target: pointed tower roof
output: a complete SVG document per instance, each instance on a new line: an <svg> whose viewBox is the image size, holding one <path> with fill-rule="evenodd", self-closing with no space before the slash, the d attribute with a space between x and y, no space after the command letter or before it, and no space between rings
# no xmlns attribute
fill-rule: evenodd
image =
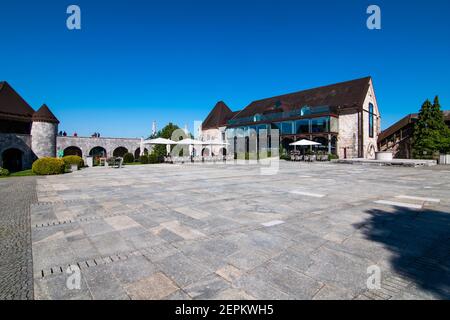
<svg viewBox="0 0 450 320"><path fill-rule="evenodd" d="M32 120L38 122L42 122L59 123L59 121L56 117L50 110L46 104L43 104L39 109L39 110L34 113L32 117Z"/></svg>
<svg viewBox="0 0 450 320"><path fill-rule="evenodd" d="M34 111L28 103L5 81L1 81L0 84L0 117L1 119L21 121L31 121Z"/></svg>
<svg viewBox="0 0 450 320"><path fill-rule="evenodd" d="M226 124L227 121L232 117L234 113L231 110L223 101L219 101L211 111L202 124L202 130L216 128Z"/></svg>

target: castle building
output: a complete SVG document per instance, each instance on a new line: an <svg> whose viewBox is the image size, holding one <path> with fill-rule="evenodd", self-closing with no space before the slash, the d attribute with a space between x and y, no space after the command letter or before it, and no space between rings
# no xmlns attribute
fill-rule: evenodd
<svg viewBox="0 0 450 320"><path fill-rule="evenodd" d="M380 151L391 151L394 158L407 159L412 159L412 139L414 132L414 126L418 119L419 114L415 113L416 114L409 114L388 128L381 132L378 138L378 147ZM450 111L443 111L444 121L450 129Z"/></svg>
<svg viewBox="0 0 450 320"><path fill-rule="evenodd" d="M271 141L271 130L278 129L279 133L280 145L287 151L292 150L290 143L303 139L319 142L323 151L334 154L342 158L374 158L378 147L377 142L381 127L381 119L371 76L358 79L254 101L240 111L233 112L224 102L218 102L203 122L200 138L205 141L215 140L225 142L235 148L228 148L236 151L236 138L247 138L254 132L259 133L263 128L268 134L268 141ZM227 147L217 146L210 150L204 149L204 152L216 154L227 153ZM245 149L249 150L248 141Z"/></svg>
<svg viewBox="0 0 450 320"><path fill-rule="evenodd" d="M4 81L0 83L0 166L7 169L12 172L30 168L34 160L40 157L56 157L56 145L57 133L59 121L45 104L36 111L6 82Z"/></svg>
<svg viewBox="0 0 450 320"><path fill-rule="evenodd" d="M4 80L0 85L0 167L5 168L12 172L23 170L31 168L32 164L36 159L44 157L56 157L59 150L63 156L72 155L77 155L86 159L90 156L96 159L103 157L120 157L129 152L134 154L135 158L139 158L140 152L140 138L83 137L76 135L58 135L58 129L59 121L45 103L36 111Z"/></svg>

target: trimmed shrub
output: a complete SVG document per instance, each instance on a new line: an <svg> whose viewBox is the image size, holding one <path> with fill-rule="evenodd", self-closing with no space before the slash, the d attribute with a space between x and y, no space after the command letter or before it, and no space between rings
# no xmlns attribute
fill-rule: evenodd
<svg viewBox="0 0 450 320"><path fill-rule="evenodd" d="M337 155L333 154L328 154L328 160L330 161L335 159L339 159L339 157Z"/></svg>
<svg viewBox="0 0 450 320"><path fill-rule="evenodd" d="M9 170L8 170L4 168L0 167L0 176L9 176L10 173Z"/></svg>
<svg viewBox="0 0 450 320"><path fill-rule="evenodd" d="M32 166L32 172L37 175L50 175L61 174L65 172L65 163L62 159L47 157L43 158L41 158L35 161Z"/></svg>
<svg viewBox="0 0 450 320"><path fill-rule="evenodd" d="M148 156L144 154L145 155L140 156L139 161L143 164L148 164L149 162L149 156Z"/></svg>
<svg viewBox="0 0 450 320"><path fill-rule="evenodd" d="M123 162L126 163L133 163L134 161L134 155L131 153L125 153L123 157Z"/></svg>
<svg viewBox="0 0 450 320"><path fill-rule="evenodd" d="M148 157L148 163L153 164L159 163L163 161L160 161L160 159L159 155L155 153L151 153Z"/></svg>
<svg viewBox="0 0 450 320"><path fill-rule="evenodd" d="M84 162L82 158L78 156L74 155L70 155L72 156L66 156L62 158L65 164L67 169L70 169L71 165L76 164L78 168L79 169L83 167L84 166Z"/></svg>

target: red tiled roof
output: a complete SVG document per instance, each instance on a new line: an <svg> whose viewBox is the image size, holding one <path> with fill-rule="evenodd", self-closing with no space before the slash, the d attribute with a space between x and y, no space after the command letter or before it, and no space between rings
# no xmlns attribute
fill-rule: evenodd
<svg viewBox="0 0 450 320"><path fill-rule="evenodd" d="M30 121L34 113L34 111L31 107L6 81L2 81L4 82L0 82L0 118L9 120Z"/></svg>
<svg viewBox="0 0 450 320"><path fill-rule="evenodd" d="M347 107L362 106L370 84L371 76L363 78L334 84L292 93L254 101L236 115L233 119L250 117L256 114L265 114L278 111L283 112L290 111L294 109L298 109L306 105L311 107L324 106L336 106Z"/></svg>
<svg viewBox="0 0 450 320"><path fill-rule="evenodd" d="M39 109L39 110L34 113L32 119L34 121L42 122L59 123L59 121L56 117L50 110L46 104L43 104Z"/></svg>
<svg viewBox="0 0 450 320"><path fill-rule="evenodd" d="M217 128L221 126L226 124L226 122L234 116L237 112L232 112L228 106L222 101L219 101L211 111L203 122L202 125L202 130L210 129L213 128Z"/></svg>

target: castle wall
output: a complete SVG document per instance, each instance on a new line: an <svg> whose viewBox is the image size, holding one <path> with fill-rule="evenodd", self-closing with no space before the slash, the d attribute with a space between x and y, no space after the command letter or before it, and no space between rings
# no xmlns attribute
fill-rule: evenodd
<svg viewBox="0 0 450 320"><path fill-rule="evenodd" d="M31 148L31 143L32 139L31 135L20 134L0 133L0 167L2 167L3 163L2 155L4 151L14 148L20 150L22 153L22 161L23 169L27 169L31 168L31 166L35 158L35 156Z"/></svg>
<svg viewBox="0 0 450 320"><path fill-rule="evenodd" d="M112 138L102 137L98 138L88 137L59 136L56 138L57 142L57 149L63 150L67 148L72 146L77 147L81 149L83 158L89 155L89 153L93 148L98 147L103 147L106 151L107 157L112 156L115 149L119 147L125 147L128 151L134 155L136 151L140 146L141 139L123 138ZM151 151L151 146L147 145L144 147L150 151Z"/></svg>

